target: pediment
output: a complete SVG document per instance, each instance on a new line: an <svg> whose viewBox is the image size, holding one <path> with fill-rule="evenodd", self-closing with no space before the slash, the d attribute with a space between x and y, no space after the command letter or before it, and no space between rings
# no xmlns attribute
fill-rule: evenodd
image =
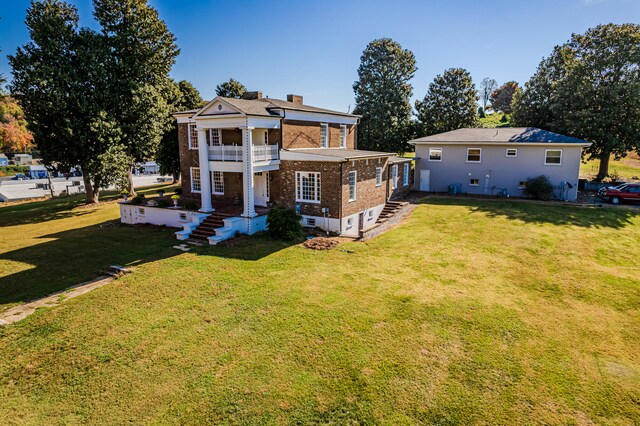
<svg viewBox="0 0 640 426"><path fill-rule="evenodd" d="M228 115L233 114L243 114L243 112L221 99L219 98L215 98L199 111L194 117L202 116Z"/></svg>

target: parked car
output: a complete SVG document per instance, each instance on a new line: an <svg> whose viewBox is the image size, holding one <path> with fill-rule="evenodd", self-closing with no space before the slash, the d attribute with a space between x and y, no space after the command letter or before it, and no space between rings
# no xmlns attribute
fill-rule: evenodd
<svg viewBox="0 0 640 426"><path fill-rule="evenodd" d="M601 197L609 201L613 204L618 204L624 201L640 201L640 184L628 184L620 189L616 188L607 189Z"/></svg>
<svg viewBox="0 0 640 426"><path fill-rule="evenodd" d="M598 195L600 196L604 196L604 193L608 190L612 190L614 189L621 190L627 187L628 185L628 183L623 183L614 186L604 187L599 189L598 191Z"/></svg>
<svg viewBox="0 0 640 426"><path fill-rule="evenodd" d="M16 174L10 179L15 180L26 180L30 179L30 178L23 174Z"/></svg>

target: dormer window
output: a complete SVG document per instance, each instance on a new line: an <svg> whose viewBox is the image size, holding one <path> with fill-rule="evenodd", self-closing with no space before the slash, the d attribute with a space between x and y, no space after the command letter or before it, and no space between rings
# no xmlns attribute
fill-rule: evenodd
<svg viewBox="0 0 640 426"><path fill-rule="evenodd" d="M323 123L319 126L321 126L320 133L320 146L323 148L328 148L329 146L329 128L327 123Z"/></svg>

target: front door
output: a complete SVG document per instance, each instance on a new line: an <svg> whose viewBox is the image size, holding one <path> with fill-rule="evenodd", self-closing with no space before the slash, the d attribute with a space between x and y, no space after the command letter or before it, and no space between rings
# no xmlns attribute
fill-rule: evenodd
<svg viewBox="0 0 640 426"><path fill-rule="evenodd" d="M429 192L430 190L430 170L426 170L422 169L424 170L420 170L420 191Z"/></svg>
<svg viewBox="0 0 640 426"><path fill-rule="evenodd" d="M269 199L269 195L268 180L269 176L268 172L260 172L254 174L254 201L255 205L260 206L267 206Z"/></svg>

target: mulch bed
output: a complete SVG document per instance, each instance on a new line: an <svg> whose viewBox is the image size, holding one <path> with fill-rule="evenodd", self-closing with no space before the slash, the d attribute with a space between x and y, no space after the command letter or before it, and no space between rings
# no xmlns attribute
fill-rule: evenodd
<svg viewBox="0 0 640 426"><path fill-rule="evenodd" d="M329 250L334 248L340 244L340 239L336 238L317 237L305 241L303 245L307 248L315 250Z"/></svg>

